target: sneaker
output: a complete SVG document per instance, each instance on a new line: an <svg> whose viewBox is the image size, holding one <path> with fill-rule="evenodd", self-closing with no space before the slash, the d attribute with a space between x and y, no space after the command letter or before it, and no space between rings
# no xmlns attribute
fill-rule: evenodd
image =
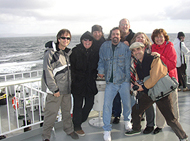
<svg viewBox="0 0 190 141"><path fill-rule="evenodd" d="M141 133L141 130L139 131L132 130L130 131L125 132L126 137L127 136L131 136L136 135Z"/></svg>
<svg viewBox="0 0 190 141"><path fill-rule="evenodd" d="M186 87L187 88L183 88L183 92L190 91L190 89L189 89Z"/></svg>
<svg viewBox="0 0 190 141"><path fill-rule="evenodd" d="M160 132L161 130L162 132L162 128L157 127L154 131L153 134L156 134Z"/></svg>
<svg viewBox="0 0 190 141"><path fill-rule="evenodd" d="M127 131L131 131L132 129L132 125L130 121L124 121L125 127L125 128Z"/></svg>
<svg viewBox="0 0 190 141"><path fill-rule="evenodd" d="M113 121L113 124L118 124L120 121L120 117L115 117Z"/></svg>
<svg viewBox="0 0 190 141"><path fill-rule="evenodd" d="M111 132L109 131L104 131L104 141L111 141Z"/></svg>
<svg viewBox="0 0 190 141"><path fill-rule="evenodd" d="M79 137L74 131L71 133L67 135L71 136L72 139L79 139Z"/></svg>
<svg viewBox="0 0 190 141"><path fill-rule="evenodd" d="M77 130L79 131L74 131L80 136L85 136L85 132L82 130Z"/></svg>
<svg viewBox="0 0 190 141"><path fill-rule="evenodd" d="M144 134L148 134L152 132L154 129L154 127L147 126L144 130L143 132Z"/></svg>

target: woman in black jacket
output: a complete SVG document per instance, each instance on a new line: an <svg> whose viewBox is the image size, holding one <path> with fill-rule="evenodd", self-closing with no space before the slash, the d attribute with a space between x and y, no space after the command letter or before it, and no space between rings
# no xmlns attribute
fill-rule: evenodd
<svg viewBox="0 0 190 141"><path fill-rule="evenodd" d="M72 49L72 53L70 58L71 66L71 75L72 81L71 88L71 92L73 96L74 101L73 112L73 119L74 129L77 134L81 136L85 136L85 132L82 129L81 124L86 121L94 103L94 97L98 92L96 84L97 72L98 63L99 57L99 52L98 52L93 44L94 39L91 33L87 31L82 35L80 39L81 43L77 45Z"/></svg>

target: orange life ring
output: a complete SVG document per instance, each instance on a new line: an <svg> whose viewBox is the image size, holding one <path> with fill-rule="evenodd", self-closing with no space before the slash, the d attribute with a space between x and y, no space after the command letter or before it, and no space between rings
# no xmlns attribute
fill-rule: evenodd
<svg viewBox="0 0 190 141"><path fill-rule="evenodd" d="M18 98L14 97L12 99L12 105L15 110L16 110L16 105L17 103L17 108L18 110L19 106Z"/></svg>

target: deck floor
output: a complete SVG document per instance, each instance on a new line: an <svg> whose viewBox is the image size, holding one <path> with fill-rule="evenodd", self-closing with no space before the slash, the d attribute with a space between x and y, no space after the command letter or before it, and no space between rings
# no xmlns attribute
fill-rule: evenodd
<svg viewBox="0 0 190 141"><path fill-rule="evenodd" d="M120 123L115 125L114 123L112 126L112 132L111 130L112 141L124 141L128 140L139 141L148 141L146 140L155 141L163 141L168 140L177 141L179 140L175 134L170 127L166 125L164 129L158 134L154 135L153 133L146 135L142 133L141 134L129 137L124 135L125 129L124 131L124 126L123 117L121 117ZM180 122L183 128L188 136L190 135L190 92L179 92L179 100L180 118ZM84 137L79 137L78 141L103 141L103 129L101 128L96 127L92 126L89 124L89 120L98 116L98 112L92 111L88 119L85 123L82 124L82 127L86 134ZM72 141L71 137L67 135L63 132L62 128L57 128L55 131L55 137L53 133L50 140L52 141ZM40 132L29 138L22 140L23 141L38 141L42 140L41 137L41 130L40 128ZM146 123L144 120L141 124L142 124L142 132L145 127ZM8 141L14 139L11 137L9 138L2 140L4 141ZM30 133L26 133L26 135L28 134Z"/></svg>

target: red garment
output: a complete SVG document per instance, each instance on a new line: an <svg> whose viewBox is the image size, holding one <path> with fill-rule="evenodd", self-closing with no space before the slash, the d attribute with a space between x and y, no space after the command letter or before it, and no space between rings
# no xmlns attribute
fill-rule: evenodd
<svg viewBox="0 0 190 141"><path fill-rule="evenodd" d="M152 46L152 50L150 51L155 52L156 52L160 54L160 56L161 60L165 63L168 69L169 75L170 77L174 77L178 80L176 65L177 61L177 56L175 50L173 46L173 43L169 41L167 43L166 41L161 45L153 44Z"/></svg>

